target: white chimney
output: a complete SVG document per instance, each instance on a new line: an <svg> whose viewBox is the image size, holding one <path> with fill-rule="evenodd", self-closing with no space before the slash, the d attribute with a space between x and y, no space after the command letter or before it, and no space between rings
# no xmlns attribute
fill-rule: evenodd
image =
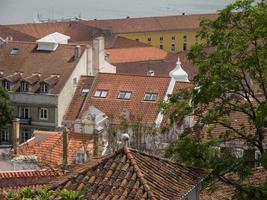
<svg viewBox="0 0 267 200"><path fill-rule="evenodd" d="M178 60L177 60L175 69L172 70L169 74L171 78L175 79L175 81L185 82L189 82L188 78L188 74L182 69L180 58L178 56Z"/></svg>
<svg viewBox="0 0 267 200"><path fill-rule="evenodd" d="M74 59L76 60L81 57L81 49L80 45L76 45L74 51Z"/></svg>

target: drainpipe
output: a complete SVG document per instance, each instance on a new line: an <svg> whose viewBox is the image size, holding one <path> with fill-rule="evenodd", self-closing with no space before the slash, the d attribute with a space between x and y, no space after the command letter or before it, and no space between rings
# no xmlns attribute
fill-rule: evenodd
<svg viewBox="0 0 267 200"><path fill-rule="evenodd" d="M17 154L17 148L19 145L20 128L20 119L18 118L16 118L12 120L13 130L13 144L14 154Z"/></svg>

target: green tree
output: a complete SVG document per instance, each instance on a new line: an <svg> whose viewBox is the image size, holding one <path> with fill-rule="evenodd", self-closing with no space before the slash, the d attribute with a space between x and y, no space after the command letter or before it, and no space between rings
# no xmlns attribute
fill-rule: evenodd
<svg viewBox="0 0 267 200"><path fill-rule="evenodd" d="M251 175L251 160L246 156L239 158L228 153L219 152L216 147L222 144L229 144L238 141L248 150L258 150L262 158L260 162L267 169L267 152L264 148L264 139L266 139L267 115L267 5L265 1L239 0L219 12L219 16L214 20L202 20L199 35L204 42L194 45L188 54L188 58L198 67L198 73L193 80L195 87L192 91L183 91L169 98L168 104L163 104L165 108L165 112L169 114L172 122L176 122L190 116L194 116L197 121L193 127L187 129L176 142L170 145L166 152L166 155L189 165L210 169L212 172L207 181L211 186L214 180L219 180L225 184L233 186L236 192L234 199L266 199L267 184L258 187L247 184L243 181ZM235 119L235 114L245 119L245 122L237 123ZM215 135L214 130L217 127L222 127L221 131ZM235 173L235 178L229 176L230 173Z"/></svg>
<svg viewBox="0 0 267 200"><path fill-rule="evenodd" d="M6 124L11 118L12 109L10 101L8 92L2 87L0 85L0 128L1 128L6 125Z"/></svg>

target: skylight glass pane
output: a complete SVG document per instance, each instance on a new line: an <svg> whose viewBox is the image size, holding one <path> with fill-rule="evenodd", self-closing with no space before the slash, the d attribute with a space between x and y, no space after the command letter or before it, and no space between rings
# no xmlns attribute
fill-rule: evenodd
<svg viewBox="0 0 267 200"><path fill-rule="evenodd" d="M86 88L83 88L82 91L82 93L89 93L90 89Z"/></svg>
<svg viewBox="0 0 267 200"><path fill-rule="evenodd" d="M103 90L101 93L101 97L106 97L107 95L107 91Z"/></svg>
<svg viewBox="0 0 267 200"><path fill-rule="evenodd" d="M131 92L126 92L124 98L126 99L130 99L131 95Z"/></svg>
<svg viewBox="0 0 267 200"><path fill-rule="evenodd" d="M100 97L101 93L101 91L100 90L96 90L95 95L93 96Z"/></svg>

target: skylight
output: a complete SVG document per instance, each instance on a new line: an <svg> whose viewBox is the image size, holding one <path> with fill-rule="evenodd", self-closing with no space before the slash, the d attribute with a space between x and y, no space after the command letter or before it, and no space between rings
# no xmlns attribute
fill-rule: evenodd
<svg viewBox="0 0 267 200"><path fill-rule="evenodd" d="M157 95L159 94L155 93L145 93L144 100L145 101L156 101Z"/></svg>
<svg viewBox="0 0 267 200"><path fill-rule="evenodd" d="M10 54L11 55L16 55L18 53L19 49L17 48L12 48Z"/></svg>
<svg viewBox="0 0 267 200"><path fill-rule="evenodd" d="M99 97L103 98L107 97L108 91L109 90L103 90L100 89L96 90L96 91L94 95L95 97Z"/></svg>
<svg viewBox="0 0 267 200"><path fill-rule="evenodd" d="M132 92L122 91L120 91L118 97L120 99L125 99L129 100L131 96Z"/></svg>
<svg viewBox="0 0 267 200"><path fill-rule="evenodd" d="M88 88L83 88L82 91L82 93L89 93L90 89Z"/></svg>

